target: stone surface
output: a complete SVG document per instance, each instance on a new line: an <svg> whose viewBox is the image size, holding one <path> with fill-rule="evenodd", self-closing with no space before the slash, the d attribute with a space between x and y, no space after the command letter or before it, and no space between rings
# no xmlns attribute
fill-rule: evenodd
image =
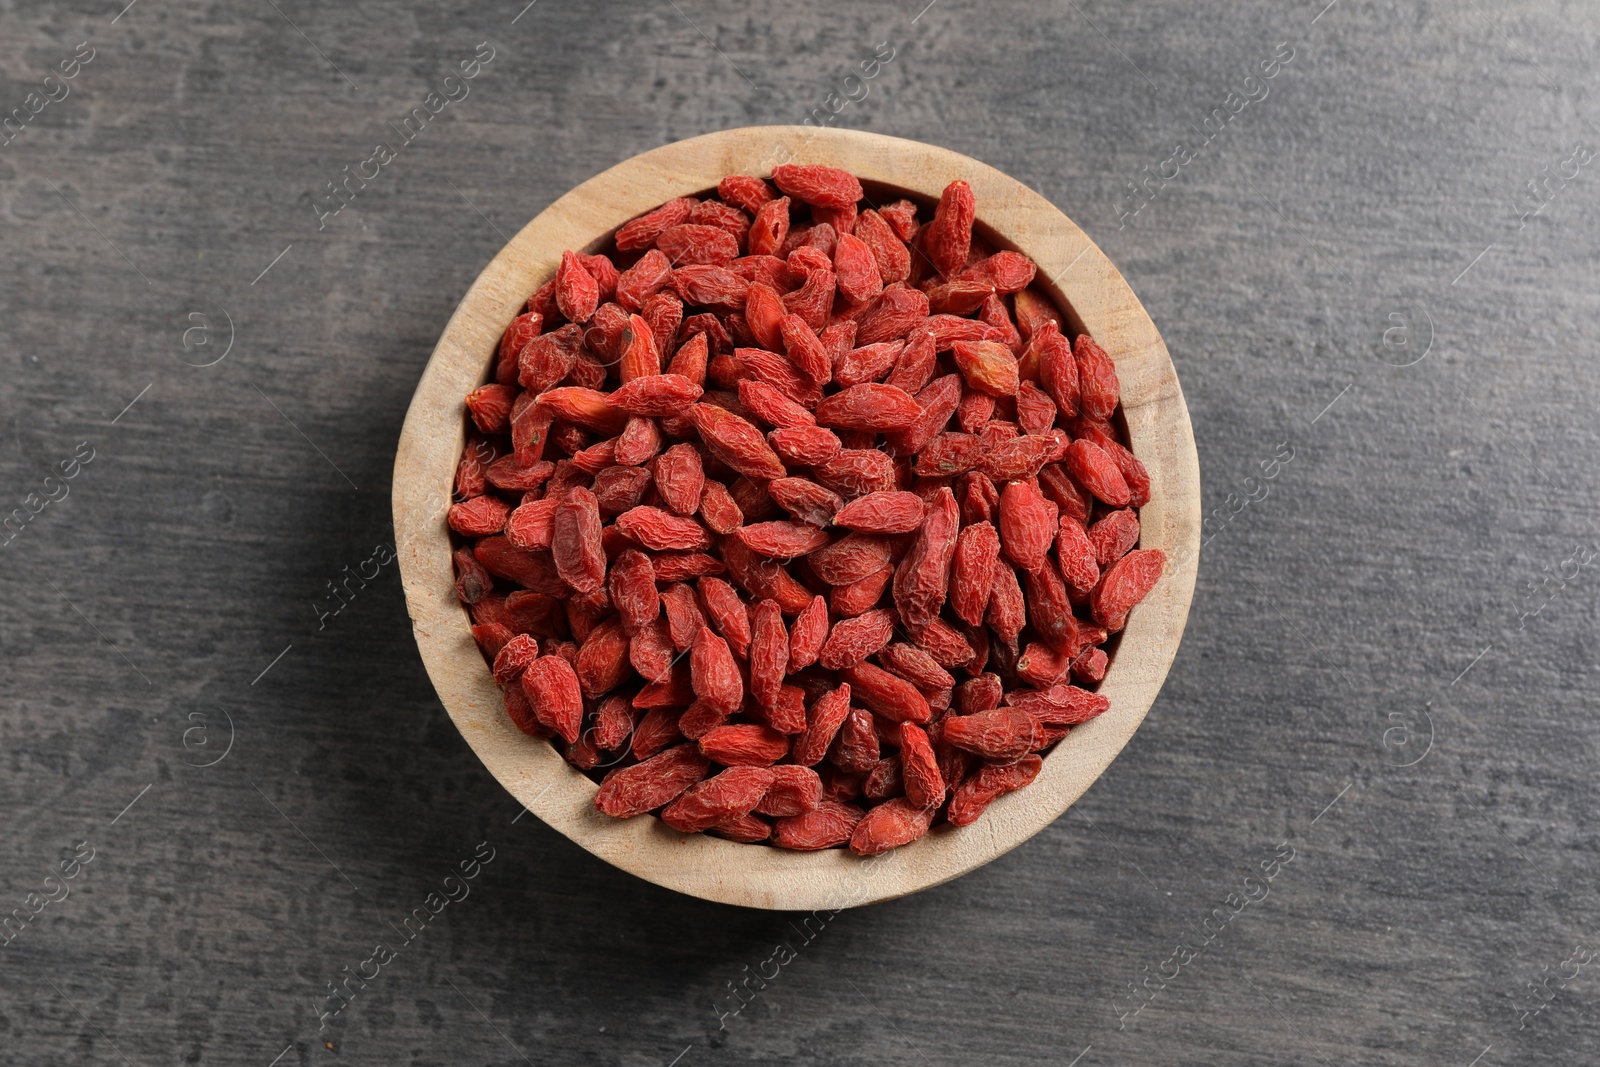
<svg viewBox="0 0 1600 1067"><path fill-rule="evenodd" d="M19 908L1 953L0 1032L19 1063L82 1063L821 1063L1531 1063L1580 1061L1600 1042L1594 895L1596 522L1594 192L1593 12L1572 5L1066 4L577 5L178 5L142 0L0 12L0 111L49 102L0 148L3 511L54 494L0 551L2 914ZM576 182L640 150L714 128L798 120L850 92L881 41L889 59L835 121L965 151L1035 186L1089 232L1129 278L1170 346L1192 408L1211 523L1186 643L1142 731L1076 808L1025 846L961 880L902 901L806 922L685 900L610 868L518 811L453 731L422 672L389 562L389 470L406 401L450 309L506 236ZM408 145L394 128L476 50L494 55ZM336 216L328 188L383 140L399 150ZM741 1005L728 986L764 969L785 937L797 953ZM336 1015L328 984L377 970ZM446 876L478 851L476 874L445 904ZM328 584L373 568L336 615ZM1123 199L1131 179L1149 182L1148 204ZM46 75L93 49L64 85Z"/></svg>

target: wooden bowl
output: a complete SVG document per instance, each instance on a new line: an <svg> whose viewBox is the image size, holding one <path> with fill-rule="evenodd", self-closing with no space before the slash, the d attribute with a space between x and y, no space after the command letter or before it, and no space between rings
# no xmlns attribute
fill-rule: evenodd
<svg viewBox="0 0 1600 1067"><path fill-rule="evenodd" d="M1107 767L1138 728L1166 676L1183 631L1192 593L1201 523L1197 457L1187 410L1171 360L1158 331L1119 272L1079 228L1042 197L1017 181L971 158L923 143L847 130L779 126L735 129L689 139L638 155L581 184L538 215L495 257L462 299L423 373L401 434L393 481L394 520L403 587L422 659L451 718L490 772L530 811L593 854L647 881L708 900L759 908L828 911L899 897L955 878L1017 846L1063 813ZM465 436L464 396L486 380L499 339L530 293L554 274L564 248L596 251L619 225L673 197L703 193L729 173L770 174L773 165L791 161L838 166L860 177L869 190L933 202L951 179L965 179L975 192L980 232L995 245L1019 250L1038 263L1038 282L1063 308L1074 330L1088 330L1116 360L1131 448L1150 470L1153 495L1140 513L1143 546L1165 549L1172 561L1159 585L1130 616L1099 690L1110 698L1110 711L1074 730L1046 758L1033 784L1000 799L971 827L940 826L914 844L865 860L843 850L797 852L675 832L652 816L618 821L595 811L596 784L566 763L549 742L524 735L509 721L501 694L470 633L468 615L455 596L446 511Z"/></svg>

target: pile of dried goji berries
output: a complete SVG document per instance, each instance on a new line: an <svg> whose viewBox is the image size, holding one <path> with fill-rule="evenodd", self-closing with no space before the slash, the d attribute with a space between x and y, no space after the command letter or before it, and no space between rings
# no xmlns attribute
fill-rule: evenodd
<svg viewBox="0 0 1600 1067"><path fill-rule="evenodd" d="M456 585L517 727L556 742L573 765L601 778L598 810L623 819L655 811L670 827L798 850L847 846L868 855L921 838L938 818L960 827L1039 774L1042 753L1109 702L1072 682L1098 683L1108 666L1104 644L1161 576L1164 554L1135 548L1150 479L1111 423L1120 389L1112 360L1087 334L1067 338L1062 314L1032 283L1036 266L1019 252L989 250L973 233L975 198L965 181L950 183L929 220L907 199L867 209L858 179L833 167L783 165L767 179L730 175L710 197L675 199L619 228L611 254L564 253L556 276L531 296L502 339L492 381L466 398L473 429L455 481Z"/></svg>

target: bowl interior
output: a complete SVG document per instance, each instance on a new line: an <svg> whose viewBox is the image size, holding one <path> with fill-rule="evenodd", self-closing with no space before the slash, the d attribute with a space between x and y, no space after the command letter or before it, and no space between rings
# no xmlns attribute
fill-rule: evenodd
<svg viewBox="0 0 1600 1067"><path fill-rule="evenodd" d="M903 895L959 876L1024 841L1062 813L1110 763L1138 727L1161 685L1180 640L1192 593L1200 534L1198 466L1188 416L1172 363L1154 325L1115 268L1070 220L1026 186L970 158L929 145L871 134L804 127L756 127L706 135L639 155L577 186L534 219L502 250L472 285L447 326L424 372L403 428L394 475L394 515L403 587L422 659L450 716L490 771L529 810L597 856L652 882L706 899L763 908L830 911ZM602 250L621 223L673 197L705 193L731 172L769 175L773 165L790 160L839 166L860 176L872 203L906 196L930 207L949 180L966 179L977 197L979 234L994 247L1024 252L1040 266L1036 284L1056 300L1074 331L1088 330L1115 359L1124 394L1119 417L1134 451L1150 470L1153 496L1141 511L1141 546L1165 549L1170 561L1166 574L1108 649L1111 663L1099 690L1111 699L1111 710L1074 731L1051 751L1033 785L997 800L977 823L965 828L940 827L918 842L865 861L842 850L800 853L674 832L652 816L617 821L594 811L595 783L568 764L548 742L521 734L507 717L500 692L471 635L468 615L455 596L449 533L444 521L466 428L464 396L487 378L499 338L531 292L553 275L563 249Z"/></svg>

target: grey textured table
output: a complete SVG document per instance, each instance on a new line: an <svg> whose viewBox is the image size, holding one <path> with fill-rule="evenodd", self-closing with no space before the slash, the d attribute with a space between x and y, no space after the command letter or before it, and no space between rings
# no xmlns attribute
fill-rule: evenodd
<svg viewBox="0 0 1600 1067"><path fill-rule="evenodd" d="M893 1063L1432 1064L1593 1063L1600 1042L1595 766L1596 457L1596 13L1582 5L1529 2L1064 3L576 4L404 6L72 1L0 11L2 403L0 649L4 664L0 1059L25 1064ZM839 124L936 142L983 159L1040 189L1103 245L1165 332L1193 411L1210 517L1189 631L1163 694L1125 753L1072 811L1027 845L959 881L899 902L839 914L807 939L796 917L708 906L622 875L519 812L451 727L421 669L388 553L390 464L404 409L434 340L463 291L508 235L573 184L636 152L708 129L799 120L833 104ZM381 140L399 149L336 215L329 184L361 168ZM406 144L396 126L432 92L455 96ZM372 576L335 613L328 583ZM466 861L465 899L430 896ZM868 82L845 80L876 52L892 55ZM329 985L378 969L346 1004ZM443 80L478 55L470 83Z"/></svg>

